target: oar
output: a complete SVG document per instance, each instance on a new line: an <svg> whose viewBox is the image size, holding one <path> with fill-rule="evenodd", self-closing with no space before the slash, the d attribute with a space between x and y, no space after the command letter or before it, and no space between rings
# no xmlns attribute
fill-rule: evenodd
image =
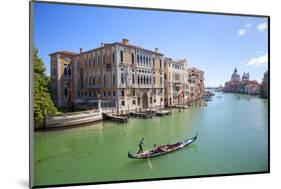
<svg viewBox="0 0 281 189"><path fill-rule="evenodd" d="M151 171L153 169L152 165L150 161L150 159L148 155L149 154L146 155L148 160ZM145 146L144 149L146 152Z"/></svg>

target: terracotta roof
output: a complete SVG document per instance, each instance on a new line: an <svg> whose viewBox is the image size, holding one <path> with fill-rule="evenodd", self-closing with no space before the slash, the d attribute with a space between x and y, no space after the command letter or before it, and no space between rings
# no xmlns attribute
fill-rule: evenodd
<svg viewBox="0 0 281 189"><path fill-rule="evenodd" d="M69 51L57 51L48 55L51 55L49 56L59 53L59 54L72 55L77 55L77 53Z"/></svg>

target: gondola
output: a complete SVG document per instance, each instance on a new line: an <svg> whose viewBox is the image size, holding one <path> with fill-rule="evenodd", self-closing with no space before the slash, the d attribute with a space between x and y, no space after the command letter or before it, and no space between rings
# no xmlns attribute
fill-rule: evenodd
<svg viewBox="0 0 281 189"><path fill-rule="evenodd" d="M184 147L191 144L192 143L197 139L198 133L196 133L196 136L192 138L184 140L185 141L178 142L173 144L169 144L161 146L159 146L155 149L153 149L147 150L141 153L132 153L128 152L128 156L129 158L138 159L143 159L150 158L166 154L183 148Z"/></svg>

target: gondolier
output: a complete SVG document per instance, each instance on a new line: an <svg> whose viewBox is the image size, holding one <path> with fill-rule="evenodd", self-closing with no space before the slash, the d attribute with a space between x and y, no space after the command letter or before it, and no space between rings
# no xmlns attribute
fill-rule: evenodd
<svg viewBox="0 0 281 189"><path fill-rule="evenodd" d="M147 150L143 152L142 149L144 144L144 140L143 137L139 144L140 150L138 153L132 153L128 152L128 157L130 158L139 159L143 159L150 158L166 154L183 148L193 143L197 139L198 133L195 133L197 134L193 137L173 144L160 145L158 146L154 145L154 148ZM140 153L141 152L143 153Z"/></svg>
<svg viewBox="0 0 281 189"><path fill-rule="evenodd" d="M143 151L143 147L145 144L144 143L144 139L143 137L139 143L139 148L140 148L138 153L142 153Z"/></svg>

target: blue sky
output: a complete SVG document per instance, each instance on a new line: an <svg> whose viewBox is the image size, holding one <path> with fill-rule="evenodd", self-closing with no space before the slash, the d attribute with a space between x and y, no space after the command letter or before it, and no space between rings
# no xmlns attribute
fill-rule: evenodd
<svg viewBox="0 0 281 189"><path fill-rule="evenodd" d="M80 47L86 50L92 49L100 46L101 42L114 42L121 41L123 37L129 39L131 43L152 50L157 46L164 55L176 59L186 58L188 62L189 67L196 67L205 71L205 82L206 86L216 86L229 80L236 66L241 76L243 72L250 72L250 79L261 81L263 74L267 69L268 41L267 18L257 17L233 16L171 12L162 11L144 10L80 6L39 3L35 3L34 10L34 44L39 50L39 55L43 60L47 69L47 75L49 75L50 63L49 54L56 51L63 50L78 52Z"/></svg>

